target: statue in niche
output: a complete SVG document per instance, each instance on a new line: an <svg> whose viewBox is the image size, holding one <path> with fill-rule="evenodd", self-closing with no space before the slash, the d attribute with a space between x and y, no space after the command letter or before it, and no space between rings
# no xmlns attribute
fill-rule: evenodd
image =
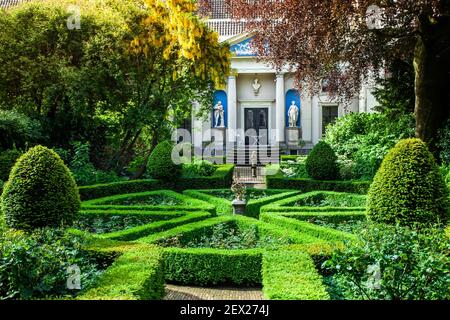
<svg viewBox="0 0 450 320"><path fill-rule="evenodd" d="M255 96L258 96L261 86L261 84L260 84L258 79L256 77L252 86L254 91Z"/></svg>
<svg viewBox="0 0 450 320"><path fill-rule="evenodd" d="M221 101L217 101L219 102L213 107L214 113L215 126L213 127L220 128L224 128L224 109Z"/></svg>
<svg viewBox="0 0 450 320"><path fill-rule="evenodd" d="M292 103L288 111L289 121L289 127L293 128L297 127L297 124L299 116L299 107L297 106L295 101L292 101Z"/></svg>

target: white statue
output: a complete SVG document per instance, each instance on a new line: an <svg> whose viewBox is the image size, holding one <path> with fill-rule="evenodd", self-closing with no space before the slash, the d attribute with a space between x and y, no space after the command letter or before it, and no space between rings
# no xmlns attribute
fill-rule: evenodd
<svg viewBox="0 0 450 320"><path fill-rule="evenodd" d="M255 96L257 96L259 93L261 86L261 84L260 84L258 79L256 77L252 86L254 91Z"/></svg>
<svg viewBox="0 0 450 320"><path fill-rule="evenodd" d="M295 101L292 101L292 103L288 111L289 121L289 127L294 128L292 127L297 127L298 118L299 114L299 109Z"/></svg>
<svg viewBox="0 0 450 320"><path fill-rule="evenodd" d="M217 101L219 102L214 106L213 110L214 109L215 127L223 128L224 126L224 109L221 101Z"/></svg>

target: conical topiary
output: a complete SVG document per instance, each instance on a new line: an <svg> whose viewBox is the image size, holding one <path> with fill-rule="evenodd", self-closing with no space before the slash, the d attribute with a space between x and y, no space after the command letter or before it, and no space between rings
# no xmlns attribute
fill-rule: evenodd
<svg viewBox="0 0 450 320"><path fill-rule="evenodd" d="M147 169L148 174L153 178L166 181L171 181L178 179L181 174L182 166L174 163L172 159L172 151L174 147L173 143L169 141L163 141L156 146L151 155L148 162Z"/></svg>
<svg viewBox="0 0 450 320"><path fill-rule="evenodd" d="M389 152L383 161L375 177L368 194L367 213L370 220L389 224L414 225L418 223L430 225L436 223L445 223L448 218L448 190L434 158L425 143L419 139L407 139L401 141L393 148Z"/></svg>
<svg viewBox="0 0 450 320"><path fill-rule="evenodd" d="M339 169L337 163L337 157L335 153L331 147L325 142L321 141L314 147L308 156L305 163L306 169L309 176L314 179L319 180L336 180L339 176Z"/></svg>
<svg viewBox="0 0 450 320"><path fill-rule="evenodd" d="M80 198L76 184L69 170L58 155L54 151L42 146L38 146L31 149L19 158L12 170L8 181L5 185L1 199L1 206L5 215L6 223L9 227L27 230L44 227L58 227L70 225L76 219L80 206Z"/></svg>

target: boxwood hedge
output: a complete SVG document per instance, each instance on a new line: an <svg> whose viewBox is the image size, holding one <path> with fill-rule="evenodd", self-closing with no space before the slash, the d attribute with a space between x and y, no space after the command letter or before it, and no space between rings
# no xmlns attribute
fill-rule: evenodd
<svg viewBox="0 0 450 320"><path fill-rule="evenodd" d="M247 204L246 212L246 216L258 218L260 213L260 208L275 201L291 197L299 193L296 191L282 190L268 189L264 191L271 193L276 193L263 198L250 200ZM218 197L207 193L212 190L188 190L183 193L191 197L203 200L212 204L216 206L217 212L218 215L225 214L233 214L233 208L230 200ZM230 189L217 189L217 191L227 191Z"/></svg>
<svg viewBox="0 0 450 320"><path fill-rule="evenodd" d="M224 250L203 248L195 249L168 248L164 250L165 268L165 277L166 281L188 285L198 285L202 286L209 285L228 284L253 286L261 283L261 271L262 249Z"/></svg>
<svg viewBox="0 0 450 320"><path fill-rule="evenodd" d="M95 199L109 196L165 189L170 189L178 191L182 191L188 189L204 189L206 185L210 188L228 188L231 186L234 169L234 165L227 164L225 165L219 165L213 175L208 177L194 177L186 178L182 177L176 180L157 180L153 179L125 181L105 184L100 184L96 185L79 187L80 196L83 201Z"/></svg>
<svg viewBox="0 0 450 320"><path fill-rule="evenodd" d="M164 283L164 260L162 250L155 246L145 245L140 245L136 246L130 246L95 282L87 291L76 298L79 300L159 300L163 298L165 294Z"/></svg>
<svg viewBox="0 0 450 320"><path fill-rule="evenodd" d="M311 192L293 196L285 199L280 200L264 206L261 208L261 212L331 212L351 212L358 211L365 212L365 207L358 206L361 201L366 200L364 195L346 193L342 193L323 191L315 191ZM337 199L342 196L348 198L350 202L356 203L353 206L344 207L318 206L306 206L298 205L310 198L321 196L322 195L327 196L331 196Z"/></svg>
<svg viewBox="0 0 450 320"><path fill-rule="evenodd" d="M290 178L286 177L279 171L275 174L266 176L266 183L268 188L275 189L286 189L297 190L301 192L308 192L320 190L325 191L347 192L350 193L367 194L369 188L371 183L370 181L324 181L305 178Z"/></svg>
<svg viewBox="0 0 450 320"><path fill-rule="evenodd" d="M89 211L82 211L80 215L89 216L94 216L98 217L110 215L125 215L136 214L148 216L160 217L165 217L167 220L158 221L135 227L119 231L96 235L95 236L99 238L126 241L131 241L156 233L189 223L201 221L211 217L211 213L207 212L196 212L164 211L134 211L118 210L116 211L93 210Z"/></svg>
<svg viewBox="0 0 450 320"><path fill-rule="evenodd" d="M322 278L317 271L315 267L314 262L310 256L305 252L289 250L280 250L272 251L264 252L262 267L263 291L265 297L269 299L286 300L329 300L330 298L322 282Z"/></svg>
<svg viewBox="0 0 450 320"><path fill-rule="evenodd" d="M152 191L139 193L118 195L86 201L82 203L82 210L129 210L131 209L136 211L140 210L147 211L206 211L215 214L217 209L212 204L180 194L170 190L159 190L157 191ZM120 205L110 204L118 201L144 198L151 196L162 196L174 199L180 202L181 204L172 206L166 205Z"/></svg>

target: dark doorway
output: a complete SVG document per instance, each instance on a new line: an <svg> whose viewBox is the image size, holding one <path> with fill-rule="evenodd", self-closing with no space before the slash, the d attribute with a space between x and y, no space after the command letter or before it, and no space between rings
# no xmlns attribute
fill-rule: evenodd
<svg viewBox="0 0 450 320"><path fill-rule="evenodd" d="M322 113L322 135L325 134L327 126L334 123L338 117L338 107L337 105L334 105L330 106L323 106Z"/></svg>
<svg viewBox="0 0 450 320"><path fill-rule="evenodd" d="M245 131L247 134L247 130L251 130L248 136L244 139L247 146L257 146L262 144L267 145L268 143L268 108L245 108L244 111Z"/></svg>

